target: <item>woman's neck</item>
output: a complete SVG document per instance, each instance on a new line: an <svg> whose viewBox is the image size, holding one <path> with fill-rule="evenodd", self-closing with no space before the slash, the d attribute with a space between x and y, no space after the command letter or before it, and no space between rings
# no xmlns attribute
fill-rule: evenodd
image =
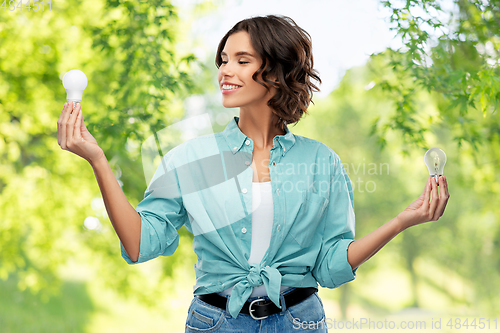
<svg viewBox="0 0 500 333"><path fill-rule="evenodd" d="M279 118L273 113L269 107L258 110L252 110L240 108L240 114L238 124L238 126L242 132L253 140L254 144L254 149L265 149L273 147L273 140L276 135L285 135L286 132L274 126Z"/></svg>

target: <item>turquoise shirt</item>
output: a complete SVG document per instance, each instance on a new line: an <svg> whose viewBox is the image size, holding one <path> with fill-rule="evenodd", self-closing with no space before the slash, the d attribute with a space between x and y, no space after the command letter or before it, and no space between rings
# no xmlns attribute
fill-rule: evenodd
<svg viewBox="0 0 500 333"><path fill-rule="evenodd" d="M357 269L353 270L347 260L347 247L354 239L355 220L352 184L337 154L323 143L292 133L287 126L285 135L274 136L268 166L271 179L274 213L270 245L260 264L249 265L252 228L252 192L253 170L251 166L254 143L251 138L242 133L238 126L239 117L234 117L222 132L198 137L180 144L165 154L146 191L144 198L136 208L141 217L141 234L139 258L137 262L132 262L121 243L121 254L128 264L137 264L161 256L171 256L178 246L179 237L177 230L184 226L194 235L193 247L198 259L194 267L196 275L195 295L220 292L234 285L229 301L228 310L235 319L255 286L264 285L270 299L281 309L279 294L281 286L298 287L318 287L335 288L355 278Z"/></svg>

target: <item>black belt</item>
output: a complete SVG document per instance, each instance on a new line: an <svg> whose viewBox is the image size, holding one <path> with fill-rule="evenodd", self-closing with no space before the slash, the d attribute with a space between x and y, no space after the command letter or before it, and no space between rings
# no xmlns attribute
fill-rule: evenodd
<svg viewBox="0 0 500 333"><path fill-rule="evenodd" d="M240 312L241 313L249 315L254 319L260 320L265 318L270 315L283 311L279 308L270 300L260 298L250 302L246 301ZM302 301L311 295L318 291L318 289L313 287L306 288L297 288L283 295L287 307L290 307ZM226 310L226 304L229 299L216 293L211 293L213 294L195 295L201 300L213 306Z"/></svg>

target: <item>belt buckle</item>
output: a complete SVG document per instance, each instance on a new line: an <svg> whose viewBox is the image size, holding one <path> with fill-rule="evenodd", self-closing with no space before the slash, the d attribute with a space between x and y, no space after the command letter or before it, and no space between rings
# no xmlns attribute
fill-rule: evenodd
<svg viewBox="0 0 500 333"><path fill-rule="evenodd" d="M253 311L257 311L253 309L252 310L252 305L257 302L261 301L265 301L265 299L261 298L259 299L257 299L251 302L249 306L249 313L252 318L256 320L261 320L266 318L269 316L261 317L257 317L253 315Z"/></svg>

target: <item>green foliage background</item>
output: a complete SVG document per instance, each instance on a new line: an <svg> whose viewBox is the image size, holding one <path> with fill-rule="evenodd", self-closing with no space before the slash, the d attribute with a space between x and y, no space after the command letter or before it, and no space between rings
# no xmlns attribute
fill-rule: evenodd
<svg viewBox="0 0 500 333"><path fill-rule="evenodd" d="M79 68L90 78L81 108L88 128L102 147L123 190L133 207L141 201L146 187L140 147L146 138L186 116L185 101L192 95L203 99L206 110L212 117L232 115L214 99L216 69L211 58L205 64L194 57L185 41L190 22L179 18L175 7L164 1L137 2L92 0L53 2L51 11L0 11L0 324L3 332L108 332L120 326L121 331L181 331L194 282L192 236L182 227L179 250L172 256L129 267L120 256L118 239L109 223L91 167L84 160L59 148L56 123L66 98L61 76L70 69ZM498 194L500 190L498 103L500 99L499 62L500 38L500 7L498 1L456 0L453 9L443 10L435 0L380 1L392 14L391 19L404 47L372 55L366 66L350 69L334 92L311 106L310 111L291 131L324 142L339 154L354 185L357 239L394 217L421 193L428 173L422 161L425 150L435 145L445 150L449 159L445 169L452 197L441 220L404 231L358 270L358 279L335 290L320 290L329 317L384 316L410 308L426 309L439 314L488 317L498 316L499 301L494 291L499 284L500 258L498 248L500 241ZM88 231L82 224L88 216L99 217L101 228ZM210 1L196 6L196 14L218 9ZM216 132L226 126L214 124ZM172 147L181 139L173 137Z"/></svg>

